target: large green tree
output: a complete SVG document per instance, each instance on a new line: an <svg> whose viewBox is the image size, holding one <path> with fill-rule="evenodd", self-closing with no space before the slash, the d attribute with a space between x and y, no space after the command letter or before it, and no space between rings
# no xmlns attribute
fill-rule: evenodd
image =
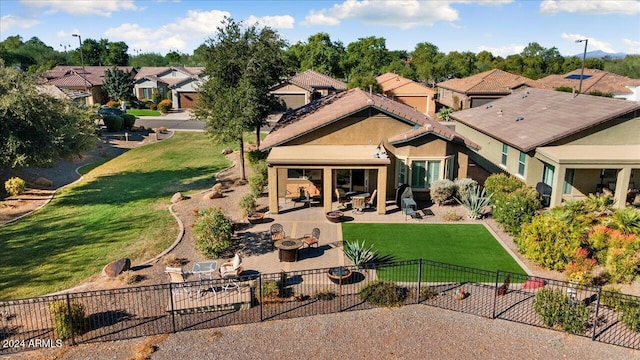
<svg viewBox="0 0 640 360"><path fill-rule="evenodd" d="M123 71L114 66L113 68L105 71L103 88L111 100L128 100L133 97L134 79L132 78L130 73Z"/></svg>
<svg viewBox="0 0 640 360"><path fill-rule="evenodd" d="M34 76L11 67L6 67L0 60L0 120L0 167L16 167L48 165L59 158L80 154L93 145L96 138L96 129L88 111L81 109L69 101L56 99L48 95L42 94L37 91L38 79Z"/></svg>
<svg viewBox="0 0 640 360"><path fill-rule="evenodd" d="M296 64L296 70L303 71L310 69L333 77L340 78L344 78L344 72L341 65L344 61L345 49L341 41L333 42L328 34L322 32L310 36L306 43L299 42L292 46L287 50L288 54Z"/></svg>
<svg viewBox="0 0 640 360"><path fill-rule="evenodd" d="M344 61L345 72L351 82L351 77L355 75L362 77L369 75L376 76L380 74L383 67L389 64L389 52L386 46L386 38L370 36L372 37L361 38L354 42L350 43L347 47L346 55Z"/></svg>
<svg viewBox="0 0 640 360"><path fill-rule="evenodd" d="M206 41L207 47L205 57L205 71L209 78L198 90L198 103L194 111L196 118L206 120L207 131L214 139L225 142L238 141L241 151L242 178L246 179L244 160L244 145L243 132L256 129L256 141L259 145L260 127L264 124L274 102L273 97L269 95L269 87L276 83L285 70L284 59L284 49L286 43L277 32L267 27L259 29L255 26L243 28L241 24L230 18L225 18L215 35Z"/></svg>

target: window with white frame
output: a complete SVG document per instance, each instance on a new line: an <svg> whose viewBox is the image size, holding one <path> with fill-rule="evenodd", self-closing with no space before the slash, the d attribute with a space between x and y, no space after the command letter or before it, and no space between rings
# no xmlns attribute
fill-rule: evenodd
<svg viewBox="0 0 640 360"><path fill-rule="evenodd" d="M500 164L506 167L507 163L508 146L505 144L503 144L502 147L501 163Z"/></svg>
<svg viewBox="0 0 640 360"><path fill-rule="evenodd" d="M518 173L520 176L524 176L525 171L526 159L526 155L524 152L520 152L519 156Z"/></svg>
<svg viewBox="0 0 640 360"><path fill-rule="evenodd" d="M413 160L411 163L411 185L412 189L425 189L423 190L429 189L431 183L441 178L440 177L441 160Z"/></svg>
<svg viewBox="0 0 640 360"><path fill-rule="evenodd" d="M152 88L141 88L142 93L142 97L145 99L151 99L152 97Z"/></svg>
<svg viewBox="0 0 640 360"><path fill-rule="evenodd" d="M287 171L287 179L298 179L317 180L321 179L322 170L318 169L308 169L292 168L288 168Z"/></svg>

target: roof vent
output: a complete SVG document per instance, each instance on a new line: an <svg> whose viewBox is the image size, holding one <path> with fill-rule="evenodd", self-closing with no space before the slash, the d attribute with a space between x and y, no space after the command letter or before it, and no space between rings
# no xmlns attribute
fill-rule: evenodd
<svg viewBox="0 0 640 360"><path fill-rule="evenodd" d="M369 98L368 97L367 102L368 104L372 104L374 102L373 99Z"/></svg>
<svg viewBox="0 0 640 360"><path fill-rule="evenodd" d="M528 96L528 92L527 92L522 95L522 99L529 97Z"/></svg>
<svg viewBox="0 0 640 360"><path fill-rule="evenodd" d="M516 122L522 121L524 120L524 116L519 116L516 118Z"/></svg>
<svg viewBox="0 0 640 360"><path fill-rule="evenodd" d="M486 109L489 109L493 107L493 105L492 104L488 104L486 107Z"/></svg>
<svg viewBox="0 0 640 360"><path fill-rule="evenodd" d="M499 115L497 116L502 116L503 114L503 112L501 108L500 110L498 110L497 114Z"/></svg>

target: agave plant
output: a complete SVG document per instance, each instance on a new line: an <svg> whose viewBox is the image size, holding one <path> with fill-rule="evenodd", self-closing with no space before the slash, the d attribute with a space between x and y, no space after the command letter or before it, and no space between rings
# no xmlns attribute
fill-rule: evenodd
<svg viewBox="0 0 640 360"><path fill-rule="evenodd" d="M461 192L460 196L461 200L454 196L454 198L459 204L464 206L468 211L468 217L473 220L478 219L482 216L483 209L490 204L490 199L493 194L487 196L484 187L481 191L479 188L473 188L469 190Z"/></svg>
<svg viewBox="0 0 640 360"><path fill-rule="evenodd" d="M360 267L370 262L375 259L377 253L373 250L373 246L366 247L364 239L361 243L357 241L350 242L346 242L343 248L344 254L352 261L354 265Z"/></svg>

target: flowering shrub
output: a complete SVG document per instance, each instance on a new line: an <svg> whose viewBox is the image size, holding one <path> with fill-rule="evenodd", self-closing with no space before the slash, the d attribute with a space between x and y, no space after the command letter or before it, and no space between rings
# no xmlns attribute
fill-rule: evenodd
<svg viewBox="0 0 640 360"><path fill-rule="evenodd" d="M496 221L502 224L505 230L510 234L514 235L519 234L522 224L530 222L540 207L540 201L537 192L533 189L529 187L521 187L509 193L494 193L492 198L493 210L493 216Z"/></svg>
<svg viewBox="0 0 640 360"><path fill-rule="evenodd" d="M582 248L574 250L573 259L565 268L565 275L569 281L574 281L581 284L589 284L592 279L592 271L597 263L595 259L589 257L589 250Z"/></svg>
<svg viewBox="0 0 640 360"><path fill-rule="evenodd" d="M524 182L514 177L503 174L493 174L486 179L484 183L484 187L489 194L505 193L510 193L520 188L525 186Z"/></svg>
<svg viewBox="0 0 640 360"><path fill-rule="evenodd" d="M167 99L160 101L157 106L157 108L160 112L165 113L169 112L171 110L172 106L172 101Z"/></svg>
<svg viewBox="0 0 640 360"><path fill-rule="evenodd" d="M5 189L9 195L14 196L20 195L25 193L26 189L26 182L22 179L18 177L12 177L6 181L4 182Z"/></svg>
<svg viewBox="0 0 640 360"><path fill-rule="evenodd" d="M612 247L608 249L605 265L607 269L607 273L609 280L614 282L629 283L634 279L635 275L639 273L640 259L640 250L635 250L630 246L622 248Z"/></svg>

